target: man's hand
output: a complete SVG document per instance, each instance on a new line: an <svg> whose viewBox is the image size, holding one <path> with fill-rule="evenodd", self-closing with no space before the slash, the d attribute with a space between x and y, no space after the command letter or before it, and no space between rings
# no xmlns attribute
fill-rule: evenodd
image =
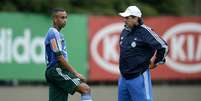
<svg viewBox="0 0 201 101"><path fill-rule="evenodd" d="M81 81L86 82L86 78L82 75L78 73L75 74Z"/></svg>
<svg viewBox="0 0 201 101"><path fill-rule="evenodd" d="M156 63L155 65L154 62L151 62L149 66L150 69L153 69L157 67Z"/></svg>

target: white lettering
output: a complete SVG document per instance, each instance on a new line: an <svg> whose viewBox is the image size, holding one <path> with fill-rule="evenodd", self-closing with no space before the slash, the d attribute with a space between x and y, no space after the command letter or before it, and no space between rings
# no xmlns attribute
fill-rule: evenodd
<svg viewBox="0 0 201 101"><path fill-rule="evenodd" d="M192 61L194 57L194 52L195 54L194 50L195 44L194 43L194 39L193 35L188 35L187 38L187 56L189 61Z"/></svg>
<svg viewBox="0 0 201 101"><path fill-rule="evenodd" d="M178 37L177 36L173 36L171 42L172 55L172 59L177 60L178 57L180 59L178 60L183 60L183 62L186 58L186 57L183 50L184 50L182 47L184 43L185 39L184 41L184 35L182 35Z"/></svg>
<svg viewBox="0 0 201 101"><path fill-rule="evenodd" d="M30 42L29 44L30 40L30 33L31 35L30 30L26 29L24 35L24 37L20 36L21 37L16 37L16 38L13 43L13 48L12 52L13 50L13 56L15 57L13 57L17 63L23 64L24 63L29 63L29 48ZM23 52L20 54L18 50L20 47L21 46L22 46Z"/></svg>
<svg viewBox="0 0 201 101"><path fill-rule="evenodd" d="M40 63L44 63L44 56L45 52L43 51L45 51L43 43L44 43L43 40L43 38L36 38L32 41L31 46L31 51L30 49L31 53L30 51L32 59L35 63L40 64ZM37 52L37 48L41 49L39 55Z"/></svg>
<svg viewBox="0 0 201 101"><path fill-rule="evenodd" d="M192 32L201 33L201 24L199 23L182 23L177 25L176 25L166 31L163 37L166 40L170 40L171 47L172 51L171 57L167 56L166 59L167 60L166 63L169 67L179 72L186 73L199 73L201 70L201 62L200 64L201 56L201 36L199 36L198 41L198 44L196 44L197 42L195 39L195 36L194 39L191 35L187 35L183 34L183 33L187 32ZM197 63L190 64L187 62L188 60L190 61L191 60L197 62ZM179 62L176 60L174 60L178 58L181 60L186 60L183 62L186 62L186 63ZM174 36L178 35L179 34L178 38ZM180 36L181 33L184 36ZM186 51L185 52L183 48L185 48ZM186 39L186 42L183 41ZM186 55L183 53L186 52ZM186 46L186 47L184 46L185 44ZM191 33L187 33L189 34Z"/></svg>
<svg viewBox="0 0 201 101"><path fill-rule="evenodd" d="M199 36L197 47L195 59L196 61L200 61L201 59L201 36Z"/></svg>
<svg viewBox="0 0 201 101"><path fill-rule="evenodd" d="M29 29L25 29L24 32L23 36L17 36L13 39L12 40L13 35L12 34L13 32L11 28L1 28L0 31L0 63L10 63L14 61L17 63L22 64L30 63L32 59L33 64L34 63L40 64L44 62L44 57L43 57L45 53L44 52L45 50L43 44L44 39L41 37L36 37L31 40L31 30ZM38 50L40 51L37 51Z"/></svg>
<svg viewBox="0 0 201 101"><path fill-rule="evenodd" d="M5 30L2 28L0 32L0 61L1 63L5 62L5 47L4 49L5 45L6 44L4 44L6 40L5 39Z"/></svg>
<svg viewBox="0 0 201 101"><path fill-rule="evenodd" d="M10 28L6 30L7 34L7 53L6 58L8 59L6 59L8 63L11 63L12 61L12 46L11 48L12 42L12 30Z"/></svg>
<svg viewBox="0 0 201 101"><path fill-rule="evenodd" d="M113 37L107 36L103 39L104 49L103 53L104 52L103 56L105 60L110 61L108 60L118 61L118 53L116 48L117 46L118 40L118 36L116 35L111 36Z"/></svg>
<svg viewBox="0 0 201 101"><path fill-rule="evenodd" d="M114 34L115 33L122 31L124 24L125 23L113 23L115 24L108 25L99 30L95 35L91 42L90 48L91 52L91 55L92 57L99 66L103 69L111 73L119 74L119 68L118 64L117 64L113 62L109 61L106 61L112 59L113 61L115 57L116 59L117 54L115 50L114 52L116 53L112 53L112 51L114 49L118 49L113 47L117 46L116 45L117 43L118 45L117 39L118 38L114 37L110 39L105 39L105 38L110 36ZM103 46L104 49L100 49L100 45L103 40L105 42L103 42L104 44L102 45L106 45L108 46ZM101 50L107 53L103 53L104 56L101 56L100 52L98 51ZM109 43L110 45L107 44ZM105 56L108 55L110 56ZM114 61L117 62L119 61ZM113 49L111 50L109 49ZM116 41L116 44L115 43Z"/></svg>

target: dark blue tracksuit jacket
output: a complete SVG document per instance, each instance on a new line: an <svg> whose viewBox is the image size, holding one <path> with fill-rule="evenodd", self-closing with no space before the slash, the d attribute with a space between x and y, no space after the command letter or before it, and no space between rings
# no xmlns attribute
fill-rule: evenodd
<svg viewBox="0 0 201 101"><path fill-rule="evenodd" d="M167 55L168 49L167 43L148 27L144 25L141 25L137 26L132 29L130 29L126 27L123 30L120 36L120 42L119 40L120 48L120 66L119 64L120 71L123 77L124 77L127 79L135 78L141 74L149 68L150 61L156 50L156 58L154 62L156 64L161 64L165 62L165 56Z"/></svg>

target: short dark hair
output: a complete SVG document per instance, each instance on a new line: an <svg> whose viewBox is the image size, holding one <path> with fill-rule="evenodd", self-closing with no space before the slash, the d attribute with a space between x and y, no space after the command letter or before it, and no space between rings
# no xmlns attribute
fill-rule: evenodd
<svg viewBox="0 0 201 101"><path fill-rule="evenodd" d="M57 12L62 12L66 11L62 8L53 8L51 11L52 18Z"/></svg>

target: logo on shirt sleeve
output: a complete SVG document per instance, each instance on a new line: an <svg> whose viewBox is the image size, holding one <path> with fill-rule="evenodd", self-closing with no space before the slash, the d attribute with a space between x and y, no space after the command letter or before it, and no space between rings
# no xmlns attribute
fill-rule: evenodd
<svg viewBox="0 0 201 101"><path fill-rule="evenodd" d="M56 40L57 39L51 39L51 42L52 48L54 52L58 52L59 50Z"/></svg>

